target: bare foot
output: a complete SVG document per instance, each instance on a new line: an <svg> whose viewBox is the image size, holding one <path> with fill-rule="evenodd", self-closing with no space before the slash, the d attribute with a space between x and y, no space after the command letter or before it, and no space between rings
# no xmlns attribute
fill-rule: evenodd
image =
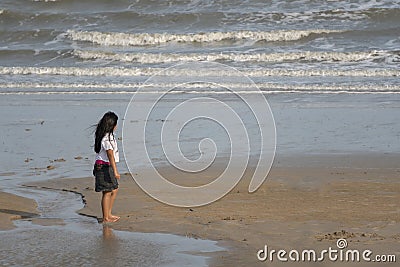
<svg viewBox="0 0 400 267"><path fill-rule="evenodd" d="M106 219L104 218L102 222L103 223L113 223L118 221L119 219L120 218L116 219L117 218Z"/></svg>
<svg viewBox="0 0 400 267"><path fill-rule="evenodd" d="M120 216L111 215L111 218L117 221L120 219Z"/></svg>

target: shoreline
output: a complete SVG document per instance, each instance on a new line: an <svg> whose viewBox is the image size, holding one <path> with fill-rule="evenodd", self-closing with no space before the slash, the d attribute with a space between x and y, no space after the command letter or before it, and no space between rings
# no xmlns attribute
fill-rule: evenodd
<svg viewBox="0 0 400 267"><path fill-rule="evenodd" d="M275 164L266 180L259 190L252 194L247 193L248 177L244 178L229 194L212 204L195 208L180 208L168 206L157 201L145 194L127 174L121 176L120 188L115 205L115 214L121 215L121 220L111 225L113 229L126 231L168 233L195 238L207 239L216 241L222 246L229 249L224 252L212 252L210 266L255 265L266 263L257 261L256 252L267 244L275 249L306 248L323 249L329 246L334 246L337 238L347 238L353 248L366 248L383 253L400 253L400 213L397 207L400 202L400 170L396 168L358 168L317 166L309 167L285 167ZM77 212L83 215L93 217L101 217L100 204L100 194L93 191L93 177L86 178L69 178L49 180L44 182L29 183L29 186L71 191L80 194L86 201L85 207ZM183 181L186 177L175 175L176 181ZM273 261L272 266L280 264Z"/></svg>

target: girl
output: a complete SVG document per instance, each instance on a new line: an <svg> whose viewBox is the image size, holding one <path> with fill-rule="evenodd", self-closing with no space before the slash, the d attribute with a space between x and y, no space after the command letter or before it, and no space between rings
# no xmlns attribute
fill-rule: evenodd
<svg viewBox="0 0 400 267"><path fill-rule="evenodd" d="M95 132L95 141L94 148L96 155L93 173L95 177L95 192L102 192L102 197L101 202L103 218L103 223L114 222L118 221L121 217L112 215L112 209L118 190L118 183L117 179L121 178L116 166L116 162L119 162L119 154L116 140L114 136L114 132L117 127L118 116L112 112L107 112L97 124Z"/></svg>

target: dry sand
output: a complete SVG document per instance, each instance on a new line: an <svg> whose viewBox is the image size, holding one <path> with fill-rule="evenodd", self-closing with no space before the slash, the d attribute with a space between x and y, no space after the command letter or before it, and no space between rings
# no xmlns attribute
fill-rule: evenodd
<svg viewBox="0 0 400 267"><path fill-rule="evenodd" d="M209 205L196 208L180 208L168 206L151 198L142 191L128 174L123 175L120 182L120 190L115 204L114 213L121 216L121 220L111 226L115 229L130 231L172 233L189 237L216 240L229 251L212 253L211 266L284 266L289 263L269 262L258 262L256 252L267 244L270 249L302 250L309 249L321 250L330 247L336 248L336 240L341 237L346 238L349 243L348 249L370 249L376 254L395 254L400 261L400 168L337 168L320 166L306 167L277 167L272 168L267 180L256 193L251 194L247 193L248 179L243 179L238 186L222 199ZM33 184L38 187L75 191L82 195L86 204L79 214L101 218L100 199L101 195L93 190L94 179L90 177L75 179L59 179ZM326 262L313 265L320 266L348 266L350 263ZM170 176L185 185L186 177L171 172ZM296 266L313 266L308 263L296 263ZM384 266L397 266L396 263L385 263ZM367 266L375 266L372 262ZM364 266L360 262L357 266Z"/></svg>

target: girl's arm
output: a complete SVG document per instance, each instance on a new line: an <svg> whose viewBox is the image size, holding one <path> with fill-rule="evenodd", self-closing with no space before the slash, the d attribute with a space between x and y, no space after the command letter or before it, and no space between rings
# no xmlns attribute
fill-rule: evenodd
<svg viewBox="0 0 400 267"><path fill-rule="evenodd" d="M116 178L119 179L120 179L120 175L117 169L114 156L114 153L112 149L110 149L106 151L107 153L108 158L111 166L114 172Z"/></svg>

